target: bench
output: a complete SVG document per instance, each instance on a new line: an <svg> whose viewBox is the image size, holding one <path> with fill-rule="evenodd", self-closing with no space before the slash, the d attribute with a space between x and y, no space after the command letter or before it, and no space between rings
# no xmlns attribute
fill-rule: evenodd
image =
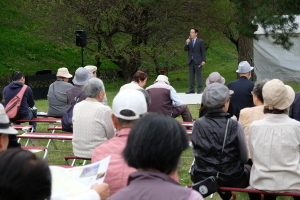
<svg viewBox="0 0 300 200"><path fill-rule="evenodd" d="M83 160L83 164L81 165L85 165L86 163L86 161L91 161L91 158L85 158L74 156L65 156L64 158L67 164L67 165L74 166L76 161L79 160ZM67 161L71 159L72 159L73 159L72 163L71 164Z"/></svg>
<svg viewBox="0 0 300 200"><path fill-rule="evenodd" d="M33 131L33 125L11 125L11 127L17 130L22 130L26 132L29 132L30 129L32 133Z"/></svg>
<svg viewBox="0 0 300 200"><path fill-rule="evenodd" d="M275 196L299 196L300 198L300 192L268 192L255 189L245 188L241 188L225 187L219 187L219 192L239 192L250 193L265 194ZM192 185L190 184L186 186L189 188L192 188Z"/></svg>
<svg viewBox="0 0 300 200"><path fill-rule="evenodd" d="M221 192L232 192L230 191L241 192L252 193L265 194L275 196L300 196L300 191L299 193L295 192L268 192L255 189L240 188L224 187L220 187L219 190Z"/></svg>
<svg viewBox="0 0 300 200"><path fill-rule="evenodd" d="M46 147L29 146L21 146L22 149L28 150L32 152L33 153L37 153L43 151L44 151L43 159L45 159L47 157L48 151Z"/></svg>
<svg viewBox="0 0 300 200"><path fill-rule="evenodd" d="M46 146L47 149L52 141L54 145L57 150L57 147L53 140L71 140L73 139L73 135L72 134L56 133L34 133L29 132L31 133L24 133L15 137L20 138L25 138L30 140L33 139L47 139L49 140ZM28 140L25 145L26 147L28 144Z"/></svg>
<svg viewBox="0 0 300 200"><path fill-rule="evenodd" d="M189 128L193 127L193 122L180 122L181 125L187 128Z"/></svg>
<svg viewBox="0 0 300 200"><path fill-rule="evenodd" d="M45 123L49 123L49 128L54 128L54 123L61 123L61 118L33 118L29 120L16 120L15 123L19 123L32 122L43 123L41 122Z"/></svg>

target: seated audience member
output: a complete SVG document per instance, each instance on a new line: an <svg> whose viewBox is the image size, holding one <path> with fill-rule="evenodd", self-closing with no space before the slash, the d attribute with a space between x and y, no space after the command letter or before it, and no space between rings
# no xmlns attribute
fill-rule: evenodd
<svg viewBox="0 0 300 200"><path fill-rule="evenodd" d="M211 176L217 176L218 171L219 173L218 182L219 186L244 188L249 185L250 172L251 168L249 165L245 165L248 159L248 153L243 130L242 125L235 120L232 120L227 112L230 101L230 95L234 91L230 91L225 85L217 83L212 83L206 87L203 93L202 100L203 104L206 105L209 110L205 116L198 119L194 122L193 130L191 138L195 159L191 167L190 173L192 182L196 183L205 179ZM236 199L236 194L229 192L218 192L220 196L223 200ZM226 140L223 154L222 152L223 142L226 129L228 122L228 126ZM255 199L250 193L249 195L251 199Z"/></svg>
<svg viewBox="0 0 300 200"><path fill-rule="evenodd" d="M203 199L199 193L193 190L181 186L171 178L172 174L176 173L181 154L188 146L188 141L186 131L184 127L174 119L168 116L163 115L159 115L155 113L151 113L138 120L131 130L123 154L125 160L129 166L137 169L137 171L129 175L128 186L124 188L109 198L111 200L135 200L146 199L150 200L165 199L176 199L199 200Z"/></svg>
<svg viewBox="0 0 300 200"><path fill-rule="evenodd" d="M143 93L137 90L131 89L121 91L117 94L113 100L112 107L113 114L112 114L111 118L113 122L114 126L117 130L117 136L100 145L93 151L92 160L93 163L98 161L110 155L111 156L109 166L105 178L105 182L109 184L111 195L115 193L122 188L126 187L128 180L128 175L137 170L128 166L127 163L123 160L122 153L120 153L124 150L131 127L147 112L147 105L145 97Z"/></svg>
<svg viewBox="0 0 300 200"><path fill-rule="evenodd" d="M56 75L57 79L57 80L50 85L49 88L47 96L48 102L48 113L46 114L56 117L61 117L66 111L68 107L67 102L66 92L68 89L73 87L73 85L67 81L72 77L67 68L59 68Z"/></svg>
<svg viewBox="0 0 300 200"><path fill-rule="evenodd" d="M25 75L20 71L15 71L12 76L12 81L9 85L5 87L3 91L4 95L4 107L6 106L9 101L17 95L25 84ZM24 94L21 102L20 113L18 120L27 120L31 119L35 117L33 111L32 113L32 108L33 108L35 104L32 89L28 86ZM11 135L10 138L9 147L7 148L14 147L20 147L20 145L17 141L17 139L15 135ZM36 129L36 122L29 122L29 124L34 126L34 129Z"/></svg>
<svg viewBox="0 0 300 200"><path fill-rule="evenodd" d="M84 67L86 69L92 73L93 77L97 77L97 67L92 65L88 65ZM107 102L107 98L106 93L105 95L102 102L104 105L108 105ZM105 88L104 91L105 93Z"/></svg>
<svg viewBox="0 0 300 200"><path fill-rule="evenodd" d="M289 117L298 121L300 121L300 91L299 91L295 93L295 97L294 101L290 107L289 113Z"/></svg>
<svg viewBox="0 0 300 200"><path fill-rule="evenodd" d="M6 114L5 110L2 104L0 104L0 120L1 124L0 129L0 152L7 149L10 142L11 142L11 138L8 136L14 136L14 137L16 141L14 142L17 142L16 134L19 132L10 126L10 121Z"/></svg>
<svg viewBox="0 0 300 200"><path fill-rule="evenodd" d="M206 87L211 84L214 83L219 83L224 85L225 83L225 78L221 76L218 72L212 72L206 80L205 85L206 83ZM200 107L199 114L199 118L204 116L208 111L208 109L202 102Z"/></svg>
<svg viewBox="0 0 300 200"><path fill-rule="evenodd" d="M238 68L239 69L235 71L238 73L239 77L238 79L229 83L228 86L229 89L234 91L234 93L231 98L230 103L232 107L232 111L229 112L234 114L239 120L239 114L241 109L248 107L253 107L254 105L253 103L251 91L253 91L254 83L248 79L252 78L251 77L251 72L253 69L247 61L243 61L239 63Z"/></svg>
<svg viewBox="0 0 300 200"><path fill-rule="evenodd" d="M90 72L86 69L82 67L80 67L75 71L75 75L72 81L73 81L74 85L71 89L70 87L66 92L67 96L67 103L69 107L74 101L75 96L77 96L83 91L83 87L88 80L93 77L92 73ZM86 94L83 92L78 101L79 102L85 99L86 98Z"/></svg>
<svg viewBox="0 0 300 200"><path fill-rule="evenodd" d="M264 118L265 115L263 111L264 109L264 102L262 93L262 89L264 85L267 81L270 81L268 79L265 79L255 82L255 84L252 92L254 107L245 108L240 111L239 122L242 124L244 131L246 142L248 149L248 153L249 158L251 158L249 150L249 136L248 131L249 133L249 127L252 122Z"/></svg>
<svg viewBox="0 0 300 200"><path fill-rule="evenodd" d="M252 157L253 165L251 171L250 184L253 188L270 192L274 191L279 192L292 191L296 191L300 192L300 127L300 122L290 118L287 114L287 110L294 100L295 95L294 91L290 86L286 85L281 81L277 79L274 79L265 83L262 91L264 102L264 109L265 117L259 121L255 121L250 125L249 132L250 152ZM276 199L276 196L263 195L265 200ZM298 196L293 199L300 199Z"/></svg>
<svg viewBox="0 0 300 200"><path fill-rule="evenodd" d="M86 99L78 103L74 106L72 122L73 122L73 151L75 156L80 157L87 158L91 158L93 150L99 145L115 136L115 133L111 117L112 112L110 108L100 103L105 95L103 83L100 79L96 78L92 78L88 80L83 89L87 97Z"/></svg>
<svg viewBox="0 0 300 200"><path fill-rule="evenodd" d="M0 152L0 200L50 200L51 191L51 183L52 185L51 174L48 165L46 161L36 156L30 151L24 150L17 148L15 148ZM100 184L94 184L88 191L81 194L77 197L73 198L65 196L56 199L55 194L51 199L52 200L98 200L102 200L106 199L109 195L109 186L105 183Z"/></svg>
<svg viewBox="0 0 300 200"><path fill-rule="evenodd" d="M168 80L168 77L164 75L159 75L153 85L148 86L146 90L149 94L151 98L151 102L152 102L148 109L148 112L153 112L171 116L175 118L181 115L183 119L183 121L188 122L192 122L192 117L187 105L183 104L177 94L175 89L171 86Z"/></svg>
<svg viewBox="0 0 300 200"><path fill-rule="evenodd" d="M17 148L6 150L9 142L8 135L15 135L19 132L11 127L3 106L0 103L0 120L2 124L0 128L0 200L39 200L50 199L51 191L51 175L46 161L36 157L34 154L28 151ZM64 198L58 200L79 200L83 199L88 200L93 200L106 199L109 195L109 186L105 183L102 184L94 184L87 193L83 193L79 198Z"/></svg>
<svg viewBox="0 0 300 200"><path fill-rule="evenodd" d="M47 162L44 160L35 156L34 154L29 151L16 148L0 152L0 199L3 200L50 200L51 192L51 176L49 168Z"/></svg>
<svg viewBox="0 0 300 200"><path fill-rule="evenodd" d="M144 85L145 86L148 79L148 75L144 72L140 71L137 71L134 75L132 80L133 81L129 83L124 85L120 88L120 91L126 89L143 89Z"/></svg>

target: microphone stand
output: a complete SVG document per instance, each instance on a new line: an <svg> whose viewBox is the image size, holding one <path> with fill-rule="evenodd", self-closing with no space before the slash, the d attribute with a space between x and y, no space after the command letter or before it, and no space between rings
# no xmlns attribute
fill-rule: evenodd
<svg viewBox="0 0 300 200"><path fill-rule="evenodd" d="M169 58L165 61L166 65L165 70L166 70L166 74L168 77L168 62L174 57L177 52L177 50L175 50Z"/></svg>

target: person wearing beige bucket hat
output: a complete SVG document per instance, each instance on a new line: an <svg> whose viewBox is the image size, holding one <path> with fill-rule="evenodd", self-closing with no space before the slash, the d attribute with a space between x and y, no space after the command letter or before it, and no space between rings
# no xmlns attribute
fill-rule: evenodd
<svg viewBox="0 0 300 200"><path fill-rule="evenodd" d="M249 139L250 153L252 157L253 165L250 178L250 186L256 189L268 191L278 191L282 192L287 191L299 191L300 185L300 122L290 118L287 114L288 108L293 102L295 96L295 92L290 86L286 85L281 81L277 79L273 79L264 84L263 90L264 108L265 117L261 120L255 121L250 125L249 134ZM264 199L275 199L277 197L265 195Z"/></svg>
<svg viewBox="0 0 300 200"><path fill-rule="evenodd" d="M67 109L68 108L67 103L66 91L74 86L72 84L68 82L69 80L72 76L69 72L67 68L63 67L64 68L59 68L56 75L57 79L56 81L52 83L49 87L47 96L48 104L48 110L47 114L56 117L61 117L63 114Z"/></svg>
<svg viewBox="0 0 300 200"><path fill-rule="evenodd" d="M177 94L176 90L171 86L167 76L163 75L158 75L157 79L155 80L154 84L153 84L146 88L147 93L148 92L151 99L151 103L148 109L148 112L153 112L171 116L175 118L181 115L184 121L188 122L192 122L192 117L190 112L187 106L181 102L181 100Z"/></svg>

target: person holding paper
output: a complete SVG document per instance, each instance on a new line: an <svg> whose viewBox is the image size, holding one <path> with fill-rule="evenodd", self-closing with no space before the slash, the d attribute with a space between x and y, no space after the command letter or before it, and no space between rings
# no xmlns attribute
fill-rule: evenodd
<svg viewBox="0 0 300 200"><path fill-rule="evenodd" d="M138 120L131 130L127 142L126 146L123 152L123 157L129 166L137 169L137 171L131 174L128 179L128 186L121 190L107 199L112 200L138 200L145 199L149 200L168 199L203 200L202 196L196 191L189 188L182 187L175 181L171 177L176 173L181 154L188 146L188 140L185 128L181 124L171 117L154 113L150 113Z"/></svg>

